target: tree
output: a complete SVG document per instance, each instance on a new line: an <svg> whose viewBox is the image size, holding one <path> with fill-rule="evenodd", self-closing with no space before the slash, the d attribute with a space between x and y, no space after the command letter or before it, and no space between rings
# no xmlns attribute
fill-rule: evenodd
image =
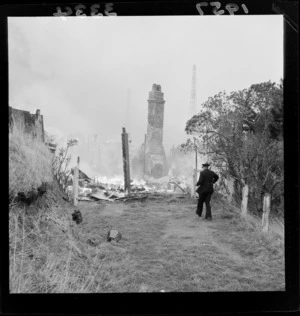
<svg viewBox="0 0 300 316"><path fill-rule="evenodd" d="M209 155L212 162L224 178L234 178L235 198L236 202L241 201L243 188L248 186L249 192L249 200L256 210L261 209L262 195L267 192L273 194L273 200L283 197L283 153L282 130L282 103L283 98L282 83L278 85L271 82L252 85L250 88L228 94L222 92L208 99L202 106L202 111L190 119L186 125L186 132L194 138L200 154ZM184 151L191 151L193 147L193 142L190 138L182 147Z"/></svg>

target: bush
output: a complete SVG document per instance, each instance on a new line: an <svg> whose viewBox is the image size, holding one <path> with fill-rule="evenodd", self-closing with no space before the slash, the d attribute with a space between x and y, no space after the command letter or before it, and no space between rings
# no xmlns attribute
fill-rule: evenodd
<svg viewBox="0 0 300 316"><path fill-rule="evenodd" d="M14 125L9 136L9 199L11 203L19 192L26 193L41 186L44 182L51 182L53 178L51 167L52 156L46 145L28 135L24 134L21 129Z"/></svg>

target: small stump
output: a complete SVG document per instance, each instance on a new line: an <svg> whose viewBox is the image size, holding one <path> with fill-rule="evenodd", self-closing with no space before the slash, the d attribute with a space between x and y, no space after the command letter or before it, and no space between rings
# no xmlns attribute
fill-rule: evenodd
<svg viewBox="0 0 300 316"><path fill-rule="evenodd" d="M121 240L122 236L121 233L116 230L110 230L107 235L107 241L109 242L113 241L113 240L117 242Z"/></svg>

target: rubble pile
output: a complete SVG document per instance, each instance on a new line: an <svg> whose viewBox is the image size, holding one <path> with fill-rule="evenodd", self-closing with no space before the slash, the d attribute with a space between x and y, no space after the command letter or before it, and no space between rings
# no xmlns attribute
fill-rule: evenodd
<svg viewBox="0 0 300 316"><path fill-rule="evenodd" d="M157 179L148 176L144 179L139 181L135 180L131 180L131 188L129 193L124 191L124 185L123 180L102 178L103 179L95 179L89 182L83 181L79 181L79 186L78 199L81 201L100 201L100 200L113 202L116 201L122 201L137 200L141 201L147 198L149 194L179 194L187 195L190 193L190 189L186 182L185 178L180 178L167 176ZM71 201L73 187L68 185L68 196ZM108 182L99 182L103 180Z"/></svg>

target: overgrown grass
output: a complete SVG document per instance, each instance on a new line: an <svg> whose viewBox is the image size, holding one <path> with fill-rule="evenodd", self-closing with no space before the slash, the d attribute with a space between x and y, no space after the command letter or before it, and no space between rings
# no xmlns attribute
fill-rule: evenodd
<svg viewBox="0 0 300 316"><path fill-rule="evenodd" d="M88 238L94 240L95 246L105 259L98 273L94 267L95 283L94 289L100 292L158 292L162 290L173 292L189 292L198 291L202 292L221 291L269 291L284 290L284 252L283 227L270 225L270 230L266 235L261 232L260 219L250 218L246 221L241 219L239 210L221 201L212 201L214 218L211 223L195 218L195 206L192 201L172 198L154 197L143 203L111 204L105 203L97 204L81 204L84 220L81 227L79 240L84 244ZM105 233L112 228L119 230L123 236L120 243L105 243Z"/></svg>
<svg viewBox="0 0 300 316"><path fill-rule="evenodd" d="M10 211L9 227L10 257L10 274L9 276L11 293L83 293L95 290L95 273L101 269L101 260L103 260L98 250L87 245L84 248L78 240L78 228L73 225L68 208L64 209L62 199L59 195L58 189L56 184L56 191L52 189L30 207L12 207Z"/></svg>
<svg viewBox="0 0 300 316"><path fill-rule="evenodd" d="M38 188L43 182L52 182L51 161L52 157L47 146L28 135L24 134L18 126L14 125L9 134L9 198L11 202L19 191L26 193L34 188Z"/></svg>
<svg viewBox="0 0 300 316"><path fill-rule="evenodd" d="M224 203L222 206L219 200L215 206L221 210L220 218L223 219L215 225L215 229L214 236L219 245L230 245L230 249L239 255L243 260L241 265L246 269L253 280L257 279L255 288L249 286L249 290L258 290L262 291L273 290L284 290L285 286L284 275L285 260L284 259L284 220L282 216L271 216L269 226L269 232L262 232L262 219L249 213L246 219L241 218L239 209L231 205ZM260 281L256 278L260 274Z"/></svg>

